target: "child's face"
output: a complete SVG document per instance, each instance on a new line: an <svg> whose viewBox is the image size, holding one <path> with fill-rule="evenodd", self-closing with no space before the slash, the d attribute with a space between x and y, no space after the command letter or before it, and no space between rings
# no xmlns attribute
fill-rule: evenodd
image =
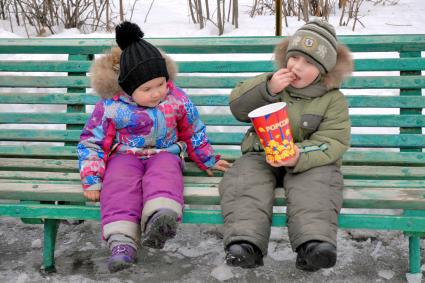
<svg viewBox="0 0 425 283"><path fill-rule="evenodd" d="M313 64L308 61L305 57L301 56L291 56L288 60L287 65L287 69L295 75L295 79L289 84L295 88L303 88L309 85L316 79L320 72L318 68Z"/></svg>
<svg viewBox="0 0 425 283"><path fill-rule="evenodd" d="M167 85L165 77L160 77L153 79L146 82L141 85L133 92L132 97L135 102L139 105L145 107L156 107L165 97L167 93Z"/></svg>

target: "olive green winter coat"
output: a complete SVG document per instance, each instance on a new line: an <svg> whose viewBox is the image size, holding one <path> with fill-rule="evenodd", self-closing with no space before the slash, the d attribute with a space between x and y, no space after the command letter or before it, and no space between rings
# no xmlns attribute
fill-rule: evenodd
<svg viewBox="0 0 425 283"><path fill-rule="evenodd" d="M249 122L248 113L256 108L270 103L282 101L287 103L288 107L288 115L294 141L300 149L301 153L300 158L294 169L295 173L302 172L314 167L330 164L335 162L339 163L344 152L349 148L350 142L350 123L346 99L338 89L332 90L321 96L313 98L283 91L275 96L269 94L266 83L270 75L265 74L254 78L254 79L241 83L232 91L230 99L230 107L233 114L238 120ZM262 150L256 133L251 129L242 143L242 148L243 152Z"/></svg>
<svg viewBox="0 0 425 283"><path fill-rule="evenodd" d="M271 94L267 88L267 82L273 74L264 74L238 84L230 94L230 108L234 116L241 121L249 122L248 113L253 110L264 105L281 101L287 103L289 119L294 140L301 152L298 162L293 168L285 167L271 167L266 161L262 147L256 134L252 127L247 132L241 146L243 154L225 174L219 185L224 226L224 242L225 246L237 241L248 241L259 247L263 254L266 255L273 209L275 186L284 185L287 203L287 219L289 238L294 251L301 244L310 240L326 241L336 245L337 219L342 203L343 178L339 168L343 154L350 146L350 124L347 101L338 88L344 77L351 73L352 63L348 49L340 45L338 49L337 64L330 72L319 77L312 86L317 88L310 94L309 89L288 91L289 88L277 94ZM275 54L278 68L286 67L284 61L288 41L283 41L276 49Z"/></svg>

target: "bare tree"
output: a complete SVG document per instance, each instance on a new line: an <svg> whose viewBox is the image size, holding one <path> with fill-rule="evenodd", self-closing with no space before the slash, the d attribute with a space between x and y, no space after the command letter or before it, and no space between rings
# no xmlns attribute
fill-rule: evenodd
<svg viewBox="0 0 425 283"><path fill-rule="evenodd" d="M120 22L124 21L124 11L123 4L123 0L120 0L119 3L120 7L119 11L120 17ZM146 19L145 20L146 22Z"/></svg>
<svg viewBox="0 0 425 283"><path fill-rule="evenodd" d="M199 23L201 29L206 26L207 22L211 23L217 27L220 36L224 31L225 24L226 18L226 0L216 0L216 9L211 16L210 11L209 1L207 0L204 1L200 0L188 0L188 5L190 16L192 20L195 24ZM232 23L237 29L239 24L238 19L238 0L230 0L229 5L227 17L227 22L229 22L232 17ZM215 11L217 13L216 17L217 21L216 22L213 20Z"/></svg>
<svg viewBox="0 0 425 283"><path fill-rule="evenodd" d="M236 26L235 27L235 28L239 28L239 1L237 0L228 0L233 2L232 7L232 25Z"/></svg>
<svg viewBox="0 0 425 283"><path fill-rule="evenodd" d="M208 19L210 19L209 8L209 4L208 0L205 0L205 5L206 15L206 19L210 20Z"/></svg>
<svg viewBox="0 0 425 283"><path fill-rule="evenodd" d="M224 30L224 23L223 18L221 14L221 0L217 0L217 22L219 33L219 35L222 35ZM224 6L224 3L223 4Z"/></svg>
<svg viewBox="0 0 425 283"><path fill-rule="evenodd" d="M190 14L192 18L193 23L197 23L197 21L195 17L194 6L193 8L192 0L188 0L189 7L190 13Z"/></svg>

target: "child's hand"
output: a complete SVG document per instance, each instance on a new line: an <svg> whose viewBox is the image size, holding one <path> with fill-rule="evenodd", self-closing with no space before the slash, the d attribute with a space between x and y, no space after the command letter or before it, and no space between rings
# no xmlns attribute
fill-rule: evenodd
<svg viewBox="0 0 425 283"><path fill-rule="evenodd" d="M93 191L84 191L84 196L88 199L92 201L98 201L100 198L100 191L96 190L91 190Z"/></svg>
<svg viewBox="0 0 425 283"><path fill-rule="evenodd" d="M298 161L300 154L298 147L295 145L294 144L295 155L291 158L283 161L273 162L267 160L267 163L274 167L281 167L283 166L288 167L292 167L296 165Z"/></svg>
<svg viewBox="0 0 425 283"><path fill-rule="evenodd" d="M213 165L212 169L217 170L224 172L228 169L230 168L231 164L225 160L218 160L214 166ZM212 170L211 169L207 169L206 171L209 177L215 176Z"/></svg>
<svg viewBox="0 0 425 283"><path fill-rule="evenodd" d="M294 74L286 68L282 68L275 72L272 77L268 82L268 89L273 93L271 94L275 94L279 93L284 89L296 78L295 74Z"/></svg>

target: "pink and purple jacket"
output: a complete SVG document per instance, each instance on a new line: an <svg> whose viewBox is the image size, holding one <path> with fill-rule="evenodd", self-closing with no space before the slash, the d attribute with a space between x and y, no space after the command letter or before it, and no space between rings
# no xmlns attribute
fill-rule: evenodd
<svg viewBox="0 0 425 283"><path fill-rule="evenodd" d="M177 147L177 143L184 142L187 146L186 150L189 158L195 162L201 170L205 170L213 166L220 157L215 155L206 133L206 129L195 106L190 100L183 90L176 87L170 79L167 84L168 90L166 98L157 107L151 108L137 105L132 98L121 90L117 91L112 97L102 99L98 101L80 136L80 141L77 147L77 152L79 160L80 175L82 182L83 190L100 190L105 170L107 156L113 148L113 154L133 154L143 159L147 158L159 150L166 150L177 154L182 146Z"/></svg>

